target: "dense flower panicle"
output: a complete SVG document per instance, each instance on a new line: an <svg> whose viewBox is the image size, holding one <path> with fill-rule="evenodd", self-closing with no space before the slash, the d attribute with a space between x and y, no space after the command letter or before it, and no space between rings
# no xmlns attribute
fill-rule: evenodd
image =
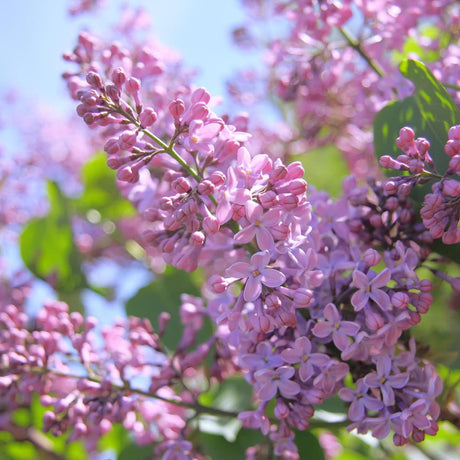
<svg viewBox="0 0 460 460"><path fill-rule="evenodd" d="M445 151L450 158L449 169L440 177L429 153L429 140L416 138L411 128L403 128L396 142L403 154L394 159L384 155L381 165L407 173L382 183L372 178L362 187L354 175L343 182L344 195L336 199L307 185L301 163L283 161L288 154L308 147L334 141L351 155L361 153L355 172L362 177L373 168L362 156L369 142L367 117L390 98L394 87L402 94L407 90L390 75L378 89L377 75L390 71L385 49L401 49L401 30L415 32L419 18L437 15L447 3L422 1L410 14L385 0L368 2L304 1L269 2L272 15L285 17L291 27L288 41L272 41L268 58L274 70L272 83L283 101L293 101L300 130L262 137L249 135L248 116L220 116L214 112L216 102L205 88L191 86L189 75L179 72L180 62L156 43L141 44L133 38L129 49L118 42L104 43L87 32L80 34L76 48L64 58L78 68L65 74L70 94L77 103L77 113L92 130L92 138L105 148L108 166L116 171L118 187L139 211L130 233L144 248L153 268L160 261L191 273L200 266L206 278L202 298L183 295L179 313L183 328L175 348L164 346L171 316L162 313L155 331L149 321L131 317L98 331L96 319L73 312L63 302L48 302L32 324L22 308L21 295L0 294L0 393L11 411L30 401L35 391L48 409L44 416L45 430L58 435L68 431L71 439L84 440L89 451L95 451L97 440L120 422L140 445L155 444L155 455L165 459L201 458L191 445L194 418L207 411L222 416L224 411L202 406L197 398L213 384L242 373L253 389L254 407L237 415L243 426L260 430L273 445L274 454L283 458L298 458L294 430L307 430L317 405L337 394L348 404L349 429L384 439L393 429L395 445L417 442L437 432L442 384L433 366L422 358L422 348L407 332L430 309L432 282L419 277L418 270L429 257L431 240L442 236L445 243L459 242L459 215L460 127L451 127ZM418 221L408 196L414 186L438 179L421 210L423 225ZM356 6L363 12L362 44L347 34L346 28ZM338 49L325 44L337 30L344 41ZM248 459L267 454L265 445L248 449ZM215 327L209 336L201 340L200 332L209 319ZM264 2L245 1L257 16ZM384 28L372 15L380 9ZM369 57L369 68L355 57ZM80 2L81 11L94 2ZM371 31L378 31L378 40L371 40ZM443 276L456 287L458 280ZM337 103L325 105L325 97ZM351 135L360 143L347 142Z"/></svg>

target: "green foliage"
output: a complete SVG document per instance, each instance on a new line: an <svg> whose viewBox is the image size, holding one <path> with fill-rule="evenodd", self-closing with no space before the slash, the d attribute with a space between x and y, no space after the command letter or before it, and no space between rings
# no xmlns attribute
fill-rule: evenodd
<svg viewBox="0 0 460 460"><path fill-rule="evenodd" d="M164 274L158 276L153 282L139 290L126 304L126 313L130 315L149 319L156 330L158 327L158 317L160 313L165 312L171 314L171 319L167 327L163 342L169 349L175 349L181 337L182 331L182 324L180 319L179 310L181 302L181 294L186 293L195 296L200 296L200 286L195 273L191 274L175 269L172 267L168 267ZM204 328L200 332L198 336L198 340L208 338L211 334L211 327L209 323L206 323Z"/></svg>
<svg viewBox="0 0 460 460"><path fill-rule="evenodd" d="M212 387L209 392L201 394L199 400L201 404L215 408L231 412L239 412L251 409L252 395L252 387L242 378L234 377L224 381L217 386ZM234 442L237 438L241 429L241 422L234 418L217 416L204 414L199 417L199 425L200 431L210 434L221 435L229 442Z"/></svg>
<svg viewBox="0 0 460 460"><path fill-rule="evenodd" d="M47 216L31 220L24 229L20 237L20 248L21 256L27 268L38 278L45 280L52 279L52 283L58 292L68 293L80 290L87 286L86 280L81 268L82 256L74 245L71 224L70 200L64 196L56 183L49 181L47 189L50 206L50 210Z"/></svg>
<svg viewBox="0 0 460 460"><path fill-rule="evenodd" d="M125 446L116 459L121 460L149 460L152 458L153 450L153 446L139 446L133 443Z"/></svg>
<svg viewBox="0 0 460 460"><path fill-rule="evenodd" d="M295 442L298 448L300 458L303 459L304 458L310 460L325 460L324 451L319 443L318 439L312 432L307 430L308 431L296 431L295 438Z"/></svg>
<svg viewBox="0 0 460 460"><path fill-rule="evenodd" d="M396 146L395 140L399 135L400 129L405 126L410 126L415 132L417 137L426 137L431 143L430 153L440 173L444 173L448 166L449 158L444 152L444 146L448 138L447 133L450 127L460 123L460 111L446 89L436 79L431 72L423 63L412 60L404 60L400 66L400 71L404 77L412 81L416 88L412 95L401 100L391 102L376 115L374 122L374 143L375 151L378 157L388 154L396 156L401 153ZM392 171L388 172L393 175Z"/></svg>
<svg viewBox="0 0 460 460"><path fill-rule="evenodd" d="M312 185L317 189L326 191L333 197L339 196L342 191L342 182L349 174L349 169L342 154L334 144L313 149L299 156L296 156L295 159L301 162L305 170L305 177L308 183Z"/></svg>
<svg viewBox="0 0 460 460"><path fill-rule="evenodd" d="M440 174L442 174L447 170L450 157L445 154L444 146L448 138L448 130L452 126L460 123L460 110L444 87L436 79L431 72L423 63L412 60L406 60L401 63L400 68L402 75L413 82L415 89L412 95L401 100L391 102L376 115L374 122L374 146L377 157L389 154L395 157L401 154L395 142L401 128L408 125L414 130L417 137L426 137L430 142L431 146L429 151ZM451 245L447 246L440 242L436 242L436 251L460 264L460 248ZM421 207L425 195L431 191L430 184L420 187L416 187L411 194L416 206ZM397 171L390 170L385 172L390 176L397 175Z"/></svg>
<svg viewBox="0 0 460 460"><path fill-rule="evenodd" d="M82 180L84 188L83 193L74 201L76 209L80 214L84 215L91 210L97 210L102 219L113 220L129 217L135 215L135 210L129 201L122 198L116 184L116 172L107 167L106 160L106 156L103 152L94 156L86 163L82 169Z"/></svg>

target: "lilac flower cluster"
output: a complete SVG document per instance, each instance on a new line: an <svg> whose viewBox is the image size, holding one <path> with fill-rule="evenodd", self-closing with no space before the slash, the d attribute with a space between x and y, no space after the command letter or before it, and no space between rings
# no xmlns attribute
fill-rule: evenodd
<svg viewBox="0 0 460 460"><path fill-rule="evenodd" d="M198 372L200 362L208 354L201 350L192 361L189 346L184 344L173 359L166 355L159 335L153 331L149 321L131 317L102 330L103 342L99 343L98 335L94 331L98 321L92 317L83 318L81 314L69 311L66 303L55 301L47 303L39 313L33 326L23 310L11 304L2 306L0 313L0 396L4 402L8 402L9 416L1 416L1 427L6 430L13 422L12 416L14 409L30 404L32 395L39 393L41 404L48 408L43 417L44 429L56 435L69 432L69 440L84 440L88 451L94 451L100 437L111 430L113 424L120 423L131 432L136 442L141 445L155 444L165 459L170 457L164 453L183 446L189 416L192 408L197 410L195 394L183 382L187 377L187 371L191 366L194 374Z"/></svg>
<svg viewBox="0 0 460 460"><path fill-rule="evenodd" d="M262 153L251 153L244 145L250 137L243 129L245 124L215 115L210 108L211 96L201 87L150 107L140 81L129 73L133 66L125 63L126 68L116 67L109 76L90 69L83 83L70 80L74 96L81 101L76 112L90 125L101 126L110 136L105 143L109 166L115 168L123 191L143 215L144 247L159 250L168 264L190 272L202 266L207 274L207 313L218 327L212 340L227 344L231 363L242 367L260 405L256 410L239 414L243 424L269 435L279 455L289 450L295 458L294 429L307 429L316 405L337 393L349 406L350 429L371 433L378 438L386 437L392 427L398 445L436 433L439 407L435 401L442 387L432 365L417 356L417 344L402 334L420 321L432 302L430 280L419 280L416 270L426 259L426 229L414 224L415 217L406 196L388 198L382 185L371 181L371 189L358 187L353 177L346 181L344 197L335 201L322 192L311 191L308 199L303 167L297 162L287 165ZM268 403L275 398L277 425L269 421ZM344 380L350 373L356 389L345 387ZM204 343L195 353L207 352L210 343ZM194 364L194 353L187 359Z"/></svg>
<svg viewBox="0 0 460 460"><path fill-rule="evenodd" d="M286 124L284 135L275 143L266 143L266 150L273 152L279 143L302 144L301 152L318 145L333 144L340 149L353 173L361 178L377 174L377 165L373 154L372 133L372 116L390 101L410 95L411 87L400 75L394 62L407 55L404 45L407 39L412 43L410 57L426 62L440 81L458 86L459 29L458 22L460 11L457 4L448 0L433 1L423 0L414 5L409 0L387 0L357 1L275 0L265 1L241 0L248 12L248 20L234 31L235 42L244 49L260 50L266 67L261 70L242 70L231 84L231 94L241 104L249 105L255 101L264 100L267 93L276 94L283 105ZM271 37L267 40L266 23L273 25ZM440 38L444 34L449 37L449 47ZM453 97L458 101L458 91L452 91ZM428 29L438 31L434 35L426 32Z"/></svg>
<svg viewBox="0 0 460 460"><path fill-rule="evenodd" d="M424 198L425 202L420 212L423 222L433 239L440 238L446 244L455 244L460 242L460 181L455 178L460 175L460 126L452 126L447 134L449 138L445 146L445 152L450 158L448 168L442 176L438 173L429 152L430 142L423 138L415 138L415 133L411 128L407 127L401 129L397 142L398 147L403 151L405 155L400 155L395 159L387 155L381 157L380 162L383 167L394 170L407 172L407 175L390 178L385 185L385 189L388 195L408 195L415 185L423 184L434 180L431 193L426 194Z"/></svg>

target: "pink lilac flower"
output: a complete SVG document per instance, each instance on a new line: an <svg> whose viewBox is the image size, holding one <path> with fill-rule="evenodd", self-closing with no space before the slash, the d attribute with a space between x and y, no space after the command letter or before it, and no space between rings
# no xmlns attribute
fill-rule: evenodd
<svg viewBox="0 0 460 460"><path fill-rule="evenodd" d="M366 410L377 411L383 408L383 402L368 394L369 392L369 387L362 378L356 382L356 389L348 388L341 388L338 394L341 399L348 402L351 402L348 412L349 419L353 421L362 421L366 415Z"/></svg>
<svg viewBox="0 0 460 460"><path fill-rule="evenodd" d="M324 308L323 315L325 320L317 323L312 330L313 334L318 337L323 338L330 336L332 333L332 339L337 348L343 351L350 346L350 342L349 337L355 337L360 329L360 325L351 321L342 321L341 316L335 305L330 303Z"/></svg>
<svg viewBox="0 0 460 460"><path fill-rule="evenodd" d="M262 292L262 284L271 288L277 288L284 283L287 277L281 272L271 268L266 268L271 258L269 251L262 251L254 254L251 258L251 263L245 262L237 262L231 265L226 271L227 276L233 277L238 279L245 278L247 279L244 289L244 300L248 301L253 301L257 299Z"/></svg>
<svg viewBox="0 0 460 460"><path fill-rule="evenodd" d="M355 311L359 311L368 305L371 298L379 307L386 311L390 304L390 297L385 291L379 288L385 287L391 279L391 272L387 267L374 277L369 276L376 273L369 271L368 275L356 269L353 273L353 285L359 289L351 296L351 304L355 307Z"/></svg>
<svg viewBox="0 0 460 460"><path fill-rule="evenodd" d="M325 353L311 353L312 345L310 341L307 337L300 337L295 341L294 348L288 348L282 351L281 356L288 364L296 364L300 363L299 372L300 381L305 382L311 378L315 373L315 369L321 369L326 367L330 360L330 359Z"/></svg>
<svg viewBox="0 0 460 460"><path fill-rule="evenodd" d="M262 401L269 401L277 394L278 390L282 396L288 399L290 399L296 395L301 391L300 385L298 383L291 379L295 373L295 368L288 366L281 366L275 370L267 369L262 369L256 372L254 375L256 382L256 390L259 397Z"/></svg>
<svg viewBox="0 0 460 460"><path fill-rule="evenodd" d="M278 209L272 209L265 213L262 206L252 201L247 201L245 205L245 216L249 223L250 224L246 226L234 236L234 240L238 243L249 243L255 235L258 247L262 250L271 250L274 245L274 239L272 234L268 228L273 227L280 222L281 211Z"/></svg>
<svg viewBox="0 0 460 460"><path fill-rule="evenodd" d="M369 374L364 378L364 382L371 388L379 388L382 394L383 402L386 406L393 406L395 403L395 398L394 389L400 389L404 387L409 380L409 374L407 373L392 374L392 362L390 356L384 355L378 358L376 366L376 371Z"/></svg>

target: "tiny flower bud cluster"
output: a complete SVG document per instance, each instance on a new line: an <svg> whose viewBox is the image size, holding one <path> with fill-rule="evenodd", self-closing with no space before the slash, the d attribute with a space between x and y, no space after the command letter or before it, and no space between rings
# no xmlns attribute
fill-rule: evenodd
<svg viewBox="0 0 460 460"><path fill-rule="evenodd" d="M395 177L388 179L384 187L389 196L408 195L415 185L427 183L435 179L431 193L426 194L424 204L420 212L423 222L433 239L440 238L446 244L455 244L460 242L460 181L455 178L460 175L460 126L452 126L448 134L449 138L445 146L445 152L450 158L448 168L442 176L437 172L428 151L430 144L426 139L422 138L415 139L414 131L408 127L402 128L396 144L405 153L394 159L387 155L381 157L380 162L383 167L400 171L406 171L409 175Z"/></svg>

